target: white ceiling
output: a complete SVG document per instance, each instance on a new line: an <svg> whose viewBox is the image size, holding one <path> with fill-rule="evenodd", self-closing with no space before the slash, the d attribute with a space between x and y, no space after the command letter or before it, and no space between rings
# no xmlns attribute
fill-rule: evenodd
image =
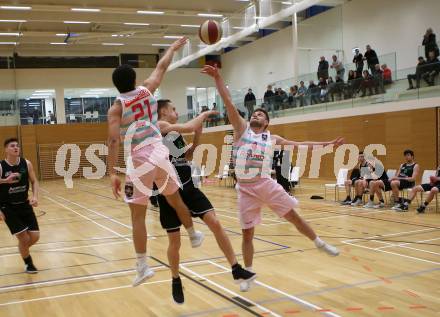
<svg viewBox="0 0 440 317"><path fill-rule="evenodd" d="M198 16L199 13L215 13L231 19L241 19L243 11L252 1L226 0L123 0L48 0L44 1L34 0L0 1L0 33L17 33L21 35L0 35L0 55L16 52L24 56L29 55L34 56L43 55L48 56L55 55L118 55L122 53L156 53L160 47L151 44L171 44L173 40L163 36L184 35L198 41L198 27L186 27L181 25L200 25L207 17ZM31 10L7 9L2 9L1 6L12 6L31 7ZM160 15L150 14L141 14L136 11L160 11L165 13ZM99 9L99 12L72 11L72 8L87 9ZM67 45L49 43L63 43L65 38L63 34L72 33ZM90 22L86 24L67 24L63 21L71 21ZM339 3L344 0L328 0L330 4ZM125 23L141 23L150 25L129 25ZM1 22L1 20L18 20L15 22ZM8 42L15 43L18 45L6 44ZM273 2L283 2L280 0L273 0ZM23 19L27 22L17 22Z"/></svg>

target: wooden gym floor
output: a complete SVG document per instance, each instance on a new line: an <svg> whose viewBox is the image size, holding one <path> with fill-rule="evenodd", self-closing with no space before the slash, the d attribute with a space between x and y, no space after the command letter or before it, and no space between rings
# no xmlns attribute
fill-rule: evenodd
<svg viewBox="0 0 440 317"><path fill-rule="evenodd" d="M128 207L122 202L113 199L107 180L92 181L76 179L72 190L66 189L62 180L42 182L40 205L36 210L41 228L41 240L32 250L34 261L40 270L39 274L32 276L23 273L22 262L17 252L16 242L3 223L0 228L0 316L230 316L399 316L440 316L440 213L436 214L433 207L426 215L416 215L413 208L409 213L398 213L388 210L370 210L340 206L332 201L313 201L308 198L313 194L323 195L322 183L305 180L295 194L301 201L301 213L312 225L321 237L338 246L342 252L338 258L331 258L317 251L312 243L302 236L289 224L265 209L263 224L257 228L255 267L258 274L257 282L249 293L240 293L238 285L234 284L226 262L208 229L196 219L196 226L205 232L207 238L201 248L192 249L186 236L182 239L181 253L186 302L183 306L175 305L171 298L170 275L166 265L167 236L160 226L157 211L149 210L147 219L149 238L148 245L151 265L155 267L156 275L144 284L136 288L131 287L135 264ZM237 254L241 253L240 227L236 217L236 190L212 184L204 184L203 189L216 208L218 216L228 233Z"/></svg>

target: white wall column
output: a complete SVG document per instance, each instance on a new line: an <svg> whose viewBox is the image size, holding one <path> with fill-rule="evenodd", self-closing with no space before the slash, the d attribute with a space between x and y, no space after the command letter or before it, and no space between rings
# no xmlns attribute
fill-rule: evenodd
<svg viewBox="0 0 440 317"><path fill-rule="evenodd" d="M292 56L293 60L293 75L292 77L296 78L299 74L299 51L298 46L299 48L298 37L298 30L297 17L297 13L294 13L292 17L292 42L293 52Z"/></svg>
<svg viewBox="0 0 440 317"><path fill-rule="evenodd" d="M66 123L65 105L64 96L64 89L63 87L59 87L55 89L56 101L56 112L57 124L62 124Z"/></svg>

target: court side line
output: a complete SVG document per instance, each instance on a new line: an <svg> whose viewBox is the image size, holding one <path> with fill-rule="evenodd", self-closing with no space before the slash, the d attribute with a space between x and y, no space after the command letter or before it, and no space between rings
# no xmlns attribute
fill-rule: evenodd
<svg viewBox="0 0 440 317"><path fill-rule="evenodd" d="M375 211L367 212L352 214L348 214L333 216L326 217L310 218L306 218L304 219L308 222L312 222L316 220L322 220L338 218L347 217L354 215L365 214L369 214L382 213L387 211L385 210L378 210L380 211ZM283 224L290 224L290 222L279 222L281 223L266 224L262 224L262 226L273 226Z"/></svg>
<svg viewBox="0 0 440 317"><path fill-rule="evenodd" d="M375 249L382 249L395 247L399 247L408 245L423 242L428 242L438 240L440 240L440 238L432 238L434 239L421 240L413 242L409 242L405 243L395 244L388 246L380 247Z"/></svg>
<svg viewBox="0 0 440 317"><path fill-rule="evenodd" d="M389 242L377 240L370 240L372 241L379 242L377 243L387 244L386 248L387 247L390 248L394 247L399 248L397 247L404 248L414 250L421 252L427 253L429 254L440 255L440 253L435 252L427 250L421 249L416 248L407 246L394 244ZM431 240L435 240L440 239L440 238L436 238L438 239L429 239ZM383 246L382 248L384 248ZM378 249L377 247L376 249ZM382 250L381 248L380 250Z"/></svg>
<svg viewBox="0 0 440 317"><path fill-rule="evenodd" d="M256 280L252 283L254 283L286 297L297 303L302 305L310 309L317 311L321 310L322 308L314 304L302 299L295 296L289 294L279 289L266 284L261 282L257 280ZM226 270L227 268L219 264L209 260L207 262L216 267ZM322 314L326 316L337 317L341 317L340 315L330 312L321 312Z"/></svg>
<svg viewBox="0 0 440 317"><path fill-rule="evenodd" d="M185 265L181 264L180 267L191 274L197 277L205 280L210 284L222 290L223 291L248 302L252 304L252 305L269 314L276 317L282 317L282 316L272 311L261 305L230 290L228 288L224 287L217 283L212 281L212 280L205 278L197 273L186 267ZM224 273L226 272L221 272Z"/></svg>
<svg viewBox="0 0 440 317"><path fill-rule="evenodd" d="M126 228L131 229L132 229L132 226L128 225L117 220L102 213L91 209L85 206L72 201L65 198L59 195L54 195L58 198L64 201L77 206L91 212L104 218L110 221L120 225Z"/></svg>
<svg viewBox="0 0 440 317"><path fill-rule="evenodd" d="M86 219L100 227L116 235L121 238L128 240L126 241L131 241L131 239L127 238L123 235L105 226L82 214L59 202L49 197L44 197L47 199L51 201L56 204L57 204L66 209L71 211L72 212L85 219Z"/></svg>
<svg viewBox="0 0 440 317"><path fill-rule="evenodd" d="M368 237L366 237L362 239L348 239L341 242L350 242L367 239L371 239L378 238L387 237L396 236L409 233L414 233L428 231L435 231L439 229L433 228L425 228L427 229L422 229L407 231L399 232L390 234L380 235L376 235Z"/></svg>
<svg viewBox="0 0 440 317"><path fill-rule="evenodd" d="M128 288L134 288L131 284L129 285L125 285L107 288L102 288L98 289L79 292L76 292L59 295L55 295L36 298L23 300L0 303L0 307L2 306L6 306L25 303L56 299L74 296L96 293ZM158 284L172 281L170 279L163 280L155 281L143 283L140 285L145 285ZM213 272L215 273L210 273L202 275L202 279L205 276L209 276L225 274L225 272ZM182 279L186 279L184 276Z"/></svg>
<svg viewBox="0 0 440 317"><path fill-rule="evenodd" d="M436 262L416 257L404 255L399 253L382 250L377 250L374 248L372 248L360 245L355 244L350 242L342 241L341 240L342 243L357 247L358 247L370 250L394 255L415 260L429 263L437 265L440 265L440 262Z"/></svg>

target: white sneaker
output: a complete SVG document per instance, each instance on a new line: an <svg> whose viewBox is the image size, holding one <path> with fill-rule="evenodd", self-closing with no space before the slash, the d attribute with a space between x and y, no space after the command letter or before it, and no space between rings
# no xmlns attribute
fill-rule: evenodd
<svg viewBox="0 0 440 317"><path fill-rule="evenodd" d="M140 267L137 267L137 274L132 284L133 287L137 286L141 284L148 279L152 277L155 273L147 264L145 264Z"/></svg>
<svg viewBox="0 0 440 317"><path fill-rule="evenodd" d="M331 256L338 256L340 252L339 251L337 248L327 243L325 243L320 247L318 247L318 250L326 253Z"/></svg>
<svg viewBox="0 0 440 317"><path fill-rule="evenodd" d="M351 203L351 206L357 207L355 206L361 206L362 204L362 200L361 199L357 199L355 202Z"/></svg>
<svg viewBox="0 0 440 317"><path fill-rule="evenodd" d="M385 204L382 202L381 202L373 207L376 209L381 209L385 207Z"/></svg>
<svg viewBox="0 0 440 317"><path fill-rule="evenodd" d="M373 201L369 200L368 203L363 206L365 208L374 208L374 206L375 206Z"/></svg>
<svg viewBox="0 0 440 317"><path fill-rule="evenodd" d="M251 287L252 281L244 281L240 283L240 291L243 292L247 292L249 291Z"/></svg>
<svg viewBox="0 0 440 317"><path fill-rule="evenodd" d="M204 239L204 235L203 232L199 231L195 231L194 235L190 236L190 240L192 248L196 248L200 246L201 246L202 243Z"/></svg>
<svg viewBox="0 0 440 317"><path fill-rule="evenodd" d="M400 203L395 203L395 205L390 209L395 210L400 210Z"/></svg>

